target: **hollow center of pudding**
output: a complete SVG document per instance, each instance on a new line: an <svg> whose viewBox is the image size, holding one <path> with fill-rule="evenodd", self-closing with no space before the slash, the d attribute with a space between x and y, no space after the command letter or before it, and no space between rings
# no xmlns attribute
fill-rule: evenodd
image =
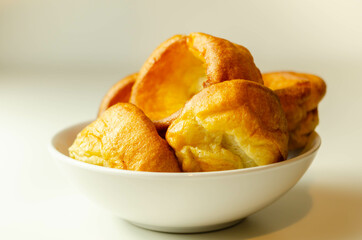
<svg viewBox="0 0 362 240"><path fill-rule="evenodd" d="M192 53L188 48L185 42L182 42L169 47L162 56L160 60L154 66L154 68L150 76L155 79L154 83L159 84L152 87L156 89L149 98L150 100L144 108L145 113L153 120L160 120L172 114L182 108L188 100L202 89L202 84L206 79L206 71L203 60Z"/></svg>

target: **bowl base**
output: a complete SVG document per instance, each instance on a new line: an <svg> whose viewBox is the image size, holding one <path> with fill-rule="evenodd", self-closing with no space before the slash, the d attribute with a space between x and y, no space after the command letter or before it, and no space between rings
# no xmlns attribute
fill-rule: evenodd
<svg viewBox="0 0 362 240"><path fill-rule="evenodd" d="M149 225L135 222L129 221L128 222L136 226L146 229L160 232L173 233L198 233L214 231L219 230L226 228L231 227L239 223L245 219L246 218L241 218L243 219L238 219L238 220L220 224L204 226L194 227L168 227Z"/></svg>

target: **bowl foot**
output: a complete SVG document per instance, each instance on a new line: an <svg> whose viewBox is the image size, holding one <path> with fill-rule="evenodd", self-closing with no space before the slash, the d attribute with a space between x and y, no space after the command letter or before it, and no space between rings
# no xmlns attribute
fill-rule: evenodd
<svg viewBox="0 0 362 240"><path fill-rule="evenodd" d="M135 222L127 221L130 223L136 226L150 230L161 232L174 233L198 233L214 231L219 230L233 226L244 220L245 218L238 220L220 224L204 226L194 227L169 227L149 225Z"/></svg>

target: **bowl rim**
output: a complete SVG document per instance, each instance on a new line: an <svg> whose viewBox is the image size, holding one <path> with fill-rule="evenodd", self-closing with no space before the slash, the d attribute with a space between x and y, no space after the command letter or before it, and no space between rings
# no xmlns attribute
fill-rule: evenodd
<svg viewBox="0 0 362 240"><path fill-rule="evenodd" d="M76 167L100 173L105 173L113 175L138 176L139 177L170 177L174 178L205 177L230 176L240 174L254 173L255 172L270 170L277 168L283 167L287 165L293 164L304 159L318 151L321 145L321 139L319 135L315 130L312 134L314 137L314 143L312 147L308 150L295 157L279 162L274 163L266 165L240 169L226 170L221 171L201 172L156 172L138 171L118 169L95 165L76 160L60 152L56 147L56 139L66 132L74 129L79 128L88 124L93 121L85 121L80 123L71 125L62 129L58 131L52 135L50 143L48 145L48 150L53 157Z"/></svg>

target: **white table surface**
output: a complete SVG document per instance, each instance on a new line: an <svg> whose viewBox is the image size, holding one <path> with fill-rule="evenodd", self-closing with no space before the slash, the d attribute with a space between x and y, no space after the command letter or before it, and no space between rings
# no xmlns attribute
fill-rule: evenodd
<svg viewBox="0 0 362 240"><path fill-rule="evenodd" d="M249 217L236 226L221 231L199 234L169 234L150 231L136 227L122 220L103 212L76 191L61 173L47 151L47 146L53 133L69 125L94 118L100 101L105 91L123 74L56 73L33 73L17 71L0 72L0 147L1 151L0 182L0 239L132 239L362 239L362 158L360 153L362 148L362 105L362 75L358 65L338 63L315 66L314 70L326 80L328 87L326 96L320 106L320 124L317 130L322 138L322 146L315 160L308 171L296 186L272 205Z"/></svg>

